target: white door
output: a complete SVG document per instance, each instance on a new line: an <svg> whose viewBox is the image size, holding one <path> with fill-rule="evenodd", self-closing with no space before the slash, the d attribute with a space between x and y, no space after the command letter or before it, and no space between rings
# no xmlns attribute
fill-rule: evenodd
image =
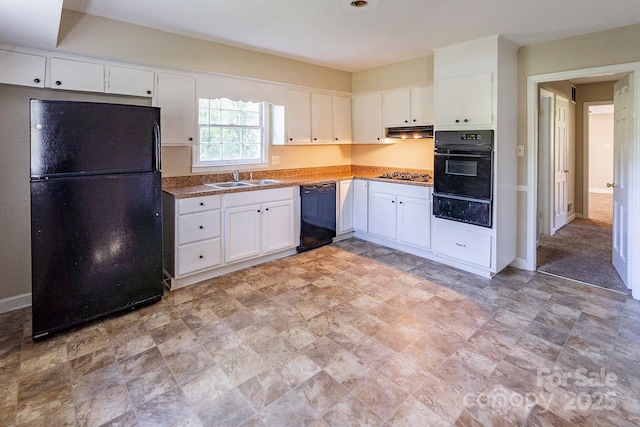
<svg viewBox="0 0 640 427"><path fill-rule="evenodd" d="M631 122L633 115L633 74L630 74L614 85L614 151L613 218L612 255L613 264L624 283L628 284L628 262L627 258L628 254L628 168L625 160L629 158L629 151L631 140Z"/></svg>
<svg viewBox="0 0 640 427"><path fill-rule="evenodd" d="M395 240L397 237L397 221L396 198L393 194L377 193L371 192L369 199L369 233L375 235Z"/></svg>
<svg viewBox="0 0 640 427"><path fill-rule="evenodd" d="M244 206L245 207L230 208L225 210L225 262L228 263L254 257L260 255L261 250L260 243L260 221L261 209L260 205Z"/></svg>
<svg viewBox="0 0 640 427"><path fill-rule="evenodd" d="M417 246L425 249L429 249L431 245L431 228L430 224L431 216L429 200L410 197L398 197L398 214L397 218L398 224L398 239L402 242Z"/></svg>
<svg viewBox="0 0 640 427"><path fill-rule="evenodd" d="M263 239L262 248L264 254L293 247L295 245L294 230L294 208L292 200L283 200L285 201L274 202L263 205L261 210L262 220Z"/></svg>
<svg viewBox="0 0 640 427"><path fill-rule="evenodd" d="M568 196L567 175L569 171L567 163L568 151L568 131L567 124L568 100L557 95L555 109L555 127L553 157L554 155L554 225L553 230L553 234L567 223L567 214Z"/></svg>

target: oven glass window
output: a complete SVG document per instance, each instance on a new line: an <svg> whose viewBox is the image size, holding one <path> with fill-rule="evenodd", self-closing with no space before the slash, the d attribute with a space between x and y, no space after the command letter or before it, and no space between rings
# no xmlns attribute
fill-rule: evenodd
<svg viewBox="0 0 640 427"><path fill-rule="evenodd" d="M447 160L446 163L446 174L450 175L454 175L467 176L473 177L477 176L477 172L478 166L477 162L473 161Z"/></svg>

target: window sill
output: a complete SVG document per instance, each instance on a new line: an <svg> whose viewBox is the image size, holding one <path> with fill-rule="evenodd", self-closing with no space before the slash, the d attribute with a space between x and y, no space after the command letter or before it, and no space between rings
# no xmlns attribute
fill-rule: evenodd
<svg viewBox="0 0 640 427"><path fill-rule="evenodd" d="M234 164L225 164L227 165L212 166L206 165L202 166L196 165L192 165L191 172L195 174L216 173L228 172L231 170L247 171L251 171L263 169L268 169L269 165L268 163L256 163Z"/></svg>

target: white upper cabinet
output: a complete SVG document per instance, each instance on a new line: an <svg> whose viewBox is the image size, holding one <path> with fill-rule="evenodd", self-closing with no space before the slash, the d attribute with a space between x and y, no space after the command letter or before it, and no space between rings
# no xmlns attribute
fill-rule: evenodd
<svg viewBox="0 0 640 427"><path fill-rule="evenodd" d="M384 127L389 127L408 126L433 124L433 86L426 86L383 92L383 121Z"/></svg>
<svg viewBox="0 0 640 427"><path fill-rule="evenodd" d="M105 84L104 65L100 63L87 62L57 58L51 58L50 63L51 67L50 84L52 89L57 89L81 91L94 92L105 92Z"/></svg>
<svg viewBox="0 0 640 427"><path fill-rule="evenodd" d="M157 73L156 105L161 108L162 145L192 145L198 143L196 120L196 81L194 76L163 73Z"/></svg>
<svg viewBox="0 0 640 427"><path fill-rule="evenodd" d="M352 118L352 111L351 98L346 96L333 95L332 100L333 132L334 142L337 144L347 144L351 142Z"/></svg>
<svg viewBox="0 0 640 427"><path fill-rule="evenodd" d="M333 143L333 124L332 99L331 95L326 94L312 93L311 96L311 141L314 143Z"/></svg>
<svg viewBox="0 0 640 427"><path fill-rule="evenodd" d="M107 93L130 95L134 96L149 97L153 96L154 82L154 71L142 70L133 68L116 66L108 66L108 82Z"/></svg>
<svg viewBox="0 0 640 427"><path fill-rule="evenodd" d="M37 87L44 88L45 80L46 57L9 51L0 50L0 83L25 86Z"/></svg>
<svg viewBox="0 0 640 427"><path fill-rule="evenodd" d="M382 113L382 93L371 93L367 94L357 95L353 97L353 143L361 143L370 144L385 143L385 139L383 134Z"/></svg>
<svg viewBox="0 0 640 427"><path fill-rule="evenodd" d="M469 75L436 80L437 102L436 113L438 125L447 126L477 127L491 125L493 116L492 111L492 72Z"/></svg>
<svg viewBox="0 0 640 427"><path fill-rule="evenodd" d="M286 117L286 121L287 135L286 142L292 144L311 143L311 93L307 92L287 90Z"/></svg>

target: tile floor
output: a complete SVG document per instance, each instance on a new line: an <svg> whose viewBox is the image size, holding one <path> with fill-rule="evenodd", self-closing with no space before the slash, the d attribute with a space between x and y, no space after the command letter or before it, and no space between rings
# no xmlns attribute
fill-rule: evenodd
<svg viewBox="0 0 640 427"><path fill-rule="evenodd" d="M636 426L640 424L640 303L626 296L544 275L509 268L490 281L436 263L354 239L348 240L170 292L157 304L68 331L34 344L30 338L30 309L0 315L0 425L95 426L328 426L514 426Z"/></svg>

